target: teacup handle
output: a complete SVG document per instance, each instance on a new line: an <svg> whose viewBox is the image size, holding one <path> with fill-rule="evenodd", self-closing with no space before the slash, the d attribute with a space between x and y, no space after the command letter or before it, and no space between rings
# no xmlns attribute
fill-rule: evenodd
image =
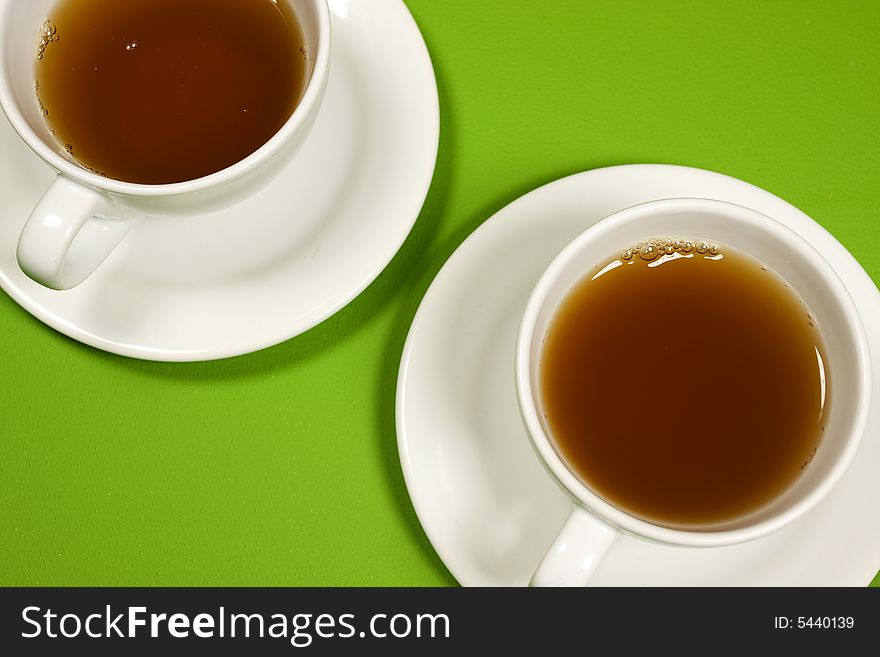
<svg viewBox="0 0 880 657"><path fill-rule="evenodd" d="M538 587L585 586L602 562L619 537L620 531L578 506L575 506L532 577L529 586Z"/></svg>
<svg viewBox="0 0 880 657"><path fill-rule="evenodd" d="M120 211L102 194L62 175L58 175L53 183L38 203L25 224L18 243L17 258L22 271L33 280L51 289L60 290L70 289L85 280L113 251L134 223L134 217L118 217ZM71 247L85 225L94 222L96 230L89 231L87 243L77 244L75 260L70 257Z"/></svg>

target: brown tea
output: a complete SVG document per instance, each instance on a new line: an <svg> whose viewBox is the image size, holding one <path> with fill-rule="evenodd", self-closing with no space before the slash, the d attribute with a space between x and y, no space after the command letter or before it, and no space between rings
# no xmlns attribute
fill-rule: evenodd
<svg viewBox="0 0 880 657"><path fill-rule="evenodd" d="M542 411L557 452L580 479L609 503L651 522L671 526L707 525L727 521L754 511L789 488L811 461L820 442L826 414L825 350L815 320L787 282L752 257L727 247L698 241L656 239L636 245L580 281L561 304L549 328L543 348L540 379Z"/></svg>
<svg viewBox="0 0 880 657"><path fill-rule="evenodd" d="M59 0L42 28L35 69L37 96L49 127L62 147L80 164L102 175L127 182L156 184L186 181L214 173L245 158L269 140L290 117L304 90L306 67L302 29L285 2L265 0Z"/></svg>

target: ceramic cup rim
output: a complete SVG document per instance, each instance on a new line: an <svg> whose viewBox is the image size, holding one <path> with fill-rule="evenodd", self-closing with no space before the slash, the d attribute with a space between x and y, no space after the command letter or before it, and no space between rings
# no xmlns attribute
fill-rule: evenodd
<svg viewBox="0 0 880 657"><path fill-rule="evenodd" d="M243 159L217 172L187 181L162 184L131 183L97 175L66 159L48 145L35 133L19 108L12 90L7 68L5 48L0 48L0 106L15 130L32 150L58 172L89 187L111 193L130 196L147 197L169 196L196 192L220 186L242 177L260 167L306 126L313 111L322 100L323 84L329 72L331 19L327 0L307 0L313 3L317 17L317 43L314 68L302 97L289 118L277 132L258 149ZM0 18L0 31L4 32L9 29L11 1Z"/></svg>
<svg viewBox="0 0 880 657"><path fill-rule="evenodd" d="M575 503L618 529L643 538L664 543L689 546L721 546L752 540L782 528L815 507L840 479L853 458L867 423L871 385L867 336L854 303L843 283L828 262L799 235L773 218L746 207L715 199L679 198L642 203L616 212L594 224L566 245L547 267L532 292L523 315L516 343L515 368L517 398L522 419L532 444L545 468ZM799 258L815 271L834 293L844 313L839 322L845 326L857 356L859 381L856 419L829 472L802 497L776 514L752 524L731 529L685 529L668 527L639 518L614 506L600 497L570 471L555 449L539 416L539 405L533 394L535 377L533 351L540 314L550 293L575 259L584 257L597 237L606 235L647 216L678 211L720 213L732 221L758 227L782 247L795 254L806 249L813 255L809 258ZM597 265L609 253L602 253L586 259Z"/></svg>

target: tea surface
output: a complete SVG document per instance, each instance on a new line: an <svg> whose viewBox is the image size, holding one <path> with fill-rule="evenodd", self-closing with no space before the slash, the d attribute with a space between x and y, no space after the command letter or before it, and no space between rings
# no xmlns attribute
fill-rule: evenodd
<svg viewBox="0 0 880 657"><path fill-rule="evenodd" d="M608 502L644 519L673 527L719 523L754 511L790 488L812 458L820 442L826 413L825 352L815 321L787 283L755 259L727 247L696 243L687 252L648 248L646 261L633 249L578 283L560 306L550 326L543 349L540 380L542 412L558 453L581 479Z"/></svg>
<svg viewBox="0 0 880 657"><path fill-rule="evenodd" d="M272 137L291 115L303 92L306 70L302 32L296 17L283 5L266 0L61 0L52 10L41 32L43 40L36 55L35 74L38 100L59 144L78 162L97 173L127 182L156 184L186 181L219 171L251 154Z"/></svg>

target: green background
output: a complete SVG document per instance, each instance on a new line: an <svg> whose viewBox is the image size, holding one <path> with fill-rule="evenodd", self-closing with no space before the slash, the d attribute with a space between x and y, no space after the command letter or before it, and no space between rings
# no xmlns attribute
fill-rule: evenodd
<svg viewBox="0 0 880 657"><path fill-rule="evenodd" d="M674 163L711 169L752 182L788 200L824 225L851 251L877 283L880 279L880 47L880 1L665 1L407 0L433 57L441 104L441 139L437 169L426 204L409 239L383 275L349 307L303 336L266 351L220 362L176 365L135 361L93 350L51 331L0 293L0 585L454 585L426 539L410 505L397 457L393 409L397 371L406 333L423 293L448 256L482 221L521 194L558 177L595 167L636 162Z"/></svg>

